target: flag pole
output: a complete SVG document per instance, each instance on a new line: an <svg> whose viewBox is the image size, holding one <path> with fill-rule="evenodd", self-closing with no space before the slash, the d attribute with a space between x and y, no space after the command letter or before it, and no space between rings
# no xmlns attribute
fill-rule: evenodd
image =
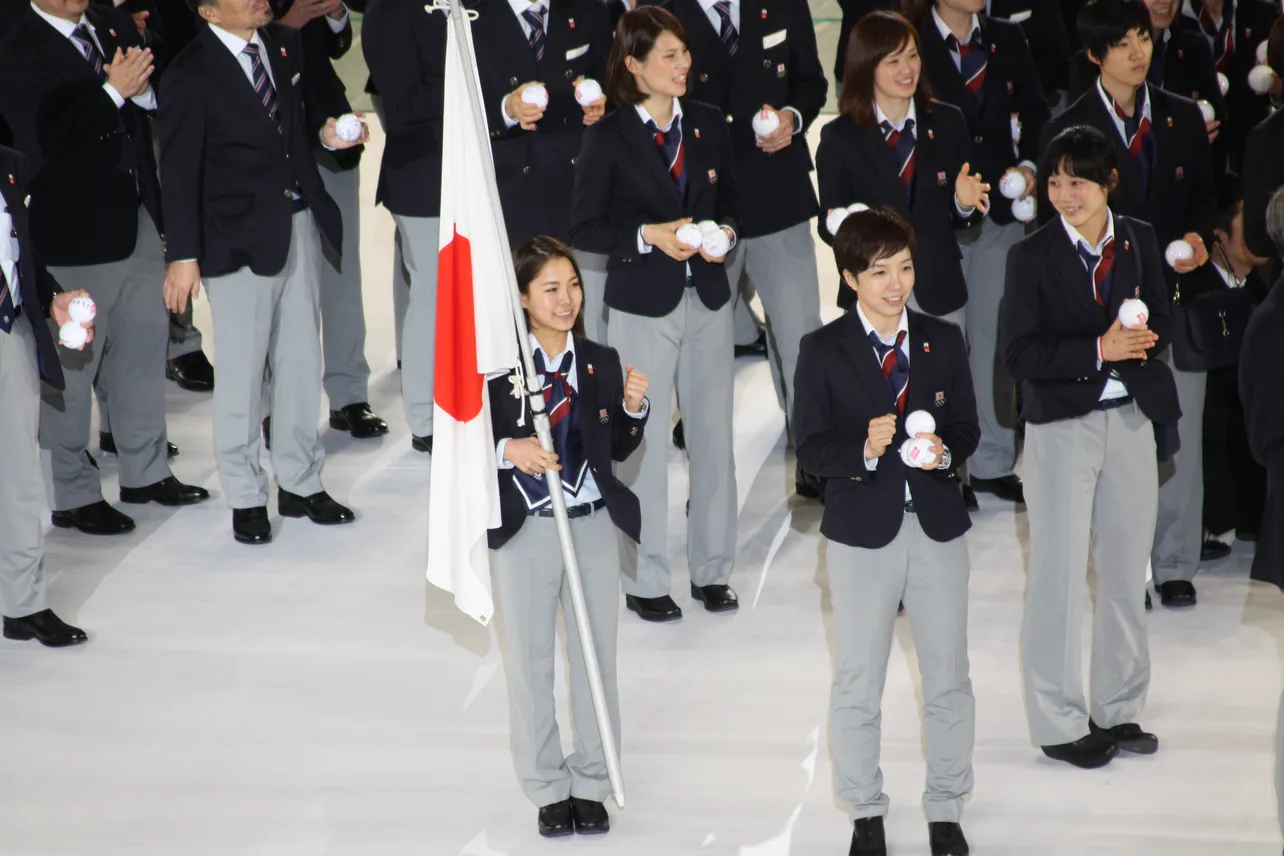
<svg viewBox="0 0 1284 856"><path fill-rule="evenodd" d="M549 470L545 475L562 552L565 576L570 595L610 785L617 806L624 808L625 795L616 742L601 677L600 667L586 606L581 578L559 473ZM536 373L514 268L511 262L502 266L508 284L509 306L517 332L533 423L541 446L547 452L555 451L539 379ZM449 20L471 81L466 88L476 116L485 116L468 16L478 14L465 9L460 0L448 0ZM484 170L484 180L496 218L495 225L502 245L507 243L506 230L492 160L490 168ZM491 153L488 130L482 125L473 125L478 149ZM427 6L429 13L447 4L440 0L434 0L435 5Z"/></svg>

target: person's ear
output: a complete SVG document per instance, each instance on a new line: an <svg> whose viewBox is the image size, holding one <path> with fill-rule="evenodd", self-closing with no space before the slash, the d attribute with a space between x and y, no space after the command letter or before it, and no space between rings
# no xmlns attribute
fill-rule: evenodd
<svg viewBox="0 0 1284 856"><path fill-rule="evenodd" d="M858 283L857 277L848 270L844 269L842 272L842 276L845 284L854 291L856 291Z"/></svg>
<svg viewBox="0 0 1284 856"><path fill-rule="evenodd" d="M1112 193L1117 189L1119 182L1119 174L1117 169L1112 169L1107 182L1107 192Z"/></svg>

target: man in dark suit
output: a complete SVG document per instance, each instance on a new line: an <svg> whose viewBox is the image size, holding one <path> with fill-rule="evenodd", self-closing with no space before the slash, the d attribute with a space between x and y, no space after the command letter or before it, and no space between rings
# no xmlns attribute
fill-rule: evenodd
<svg viewBox="0 0 1284 856"><path fill-rule="evenodd" d="M376 193L376 204L382 204L392 214L397 228L394 281L404 261L408 281L401 335L401 380L403 403L415 450L428 454L432 450L437 278L446 15L427 11L419 0L371 0L363 21L362 46L373 84L378 88L386 139ZM394 299L400 287L394 282Z"/></svg>
<svg viewBox="0 0 1284 856"><path fill-rule="evenodd" d="M373 413L367 399L370 369L365 356L366 331L362 293L360 242L360 163L364 145L331 153L318 141L313 150L326 191L337 202L343 219L345 244L340 254L328 253L321 268L320 297L324 373L322 385L329 402L331 428L346 431L356 438L370 438L388 433L387 423ZM299 30L303 45L304 75L317 111L326 116L340 116L352 112L344 85L332 63L348 53L353 41L353 30L346 5L340 0L273 0L278 21Z"/></svg>
<svg viewBox="0 0 1284 856"><path fill-rule="evenodd" d="M324 187L312 152L317 140L335 151L361 144L338 138L335 119L320 113L302 81L303 46L298 31L272 22L268 0L199 0L198 11L207 24L169 68L160 94L161 168L168 222L164 292L170 311L183 311L205 277L215 326L217 386L215 390L214 437L221 480L233 513L233 535L242 543L263 544L273 537L267 514L268 479L258 460L265 365L272 374L272 459L279 486L278 509L284 517L307 517L319 524L350 523L354 514L326 494L319 477L325 453L316 433L320 393L319 288L322 237L336 253L342 246L342 214Z"/></svg>
<svg viewBox="0 0 1284 856"><path fill-rule="evenodd" d="M1244 239L1249 250L1256 256L1273 259L1272 270L1279 274L1280 265L1273 243L1267 229L1266 210L1277 189L1284 185L1284 157L1279 156L1284 149L1284 110L1277 110L1249 132L1246 143L1242 175L1244 187ZM1274 69L1284 69L1284 23L1280 23L1273 29L1280 34L1274 41L1274 50L1268 50L1268 64Z"/></svg>
<svg viewBox="0 0 1284 856"><path fill-rule="evenodd" d="M41 382L60 389L64 379L47 317L60 327L69 321L68 308L72 300L86 292L63 292L36 258L30 236L28 212L29 199L25 159L11 148L0 149L0 265L0 449L4 449L0 475L0 606L3 610L3 636L13 640L35 639L50 647L62 647L87 641L86 633L65 623L48 607L43 566L41 514L45 499L37 440Z"/></svg>
<svg viewBox="0 0 1284 856"><path fill-rule="evenodd" d="M135 522L103 500L98 472L88 454L93 381L99 377L110 390L109 408L120 468L121 501L181 506L208 499L207 491L175 480L167 463L164 375L167 322L158 286L163 277L164 224L149 117L156 104L151 82L152 60L131 17L125 11L88 5L88 0L38 0L29 7L8 49L0 53L0 111L14 132L16 148L27 156L32 178L32 243L55 279L67 288L88 290L97 304L97 341L82 351L62 351L65 389L45 389L41 415L41 446L51 454L53 524L91 534L112 534L132 531Z"/></svg>
<svg viewBox="0 0 1284 856"><path fill-rule="evenodd" d="M795 427L800 465L826 480L826 504L820 528L828 543L828 578L837 635L836 670L831 701L831 727L837 795L855 821L850 853L856 856L887 856L883 823L889 800L881 790L879 715L898 603L903 601L910 618L923 684L928 786L923 798L933 856L966 856L969 850L959 822L965 797L971 792L975 712L967 655L968 553L964 535L971 521L957 484L957 470L977 446L980 433L962 333L956 325L906 308L914 283L914 234L906 221L888 208L849 215L833 243L845 286L856 291L857 303L845 316L804 337L796 381ZM912 438L930 458L911 466L901 446ZM929 413L934 427L907 435L907 425Z"/></svg>
<svg viewBox="0 0 1284 856"><path fill-rule="evenodd" d="M1195 103L1149 84L1146 77L1152 56L1151 17L1140 0L1093 0L1080 13L1080 34L1089 56L1101 71L1096 85L1050 123L1044 133L1045 141L1066 127L1083 124L1100 130L1115 145L1119 167L1118 185L1110 198L1113 212L1151 223L1161 248L1180 238L1193 248L1194 257L1163 266L1170 307L1179 275L1187 275L1207 262L1217 208L1206 125ZM1160 600L1169 607L1195 606L1196 594L1192 581L1200 563L1203 538L1202 425L1207 373L1174 370L1183 418L1176 426L1181 448L1160 467L1161 488L1151 561ZM1056 217L1044 194L1039 217L1044 223Z"/></svg>

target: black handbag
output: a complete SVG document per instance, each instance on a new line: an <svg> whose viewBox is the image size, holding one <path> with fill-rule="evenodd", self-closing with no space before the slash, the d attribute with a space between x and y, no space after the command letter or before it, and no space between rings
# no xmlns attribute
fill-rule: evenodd
<svg viewBox="0 0 1284 856"><path fill-rule="evenodd" d="M1176 368L1188 372L1207 371L1237 365L1246 327L1257 302L1254 295L1244 287L1218 289L1185 301L1181 297L1181 282L1179 276L1173 307L1172 358Z"/></svg>

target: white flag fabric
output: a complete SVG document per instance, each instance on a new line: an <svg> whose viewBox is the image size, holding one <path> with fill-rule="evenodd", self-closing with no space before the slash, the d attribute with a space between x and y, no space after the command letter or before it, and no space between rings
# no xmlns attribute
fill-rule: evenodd
<svg viewBox="0 0 1284 856"><path fill-rule="evenodd" d="M453 593L459 609L484 625L493 614L486 534L500 522L497 474L486 379L509 371L519 360L510 294L512 263L499 212L491 205L494 176L485 115L480 114L481 88L473 60L470 26L448 25L445 73L433 432L428 531L428 582ZM468 44L459 44L459 32Z"/></svg>

